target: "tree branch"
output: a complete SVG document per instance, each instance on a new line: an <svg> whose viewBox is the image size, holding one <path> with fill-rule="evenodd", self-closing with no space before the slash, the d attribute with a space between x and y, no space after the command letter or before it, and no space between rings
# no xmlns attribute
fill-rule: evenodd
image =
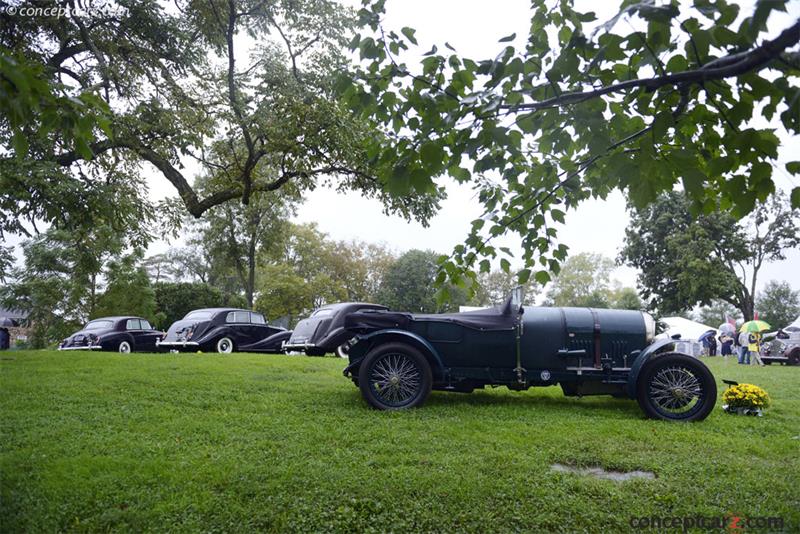
<svg viewBox="0 0 800 534"><path fill-rule="evenodd" d="M746 52L727 56L711 62L697 69L657 77L629 80L591 91L577 91L565 93L555 97L536 102L508 105L502 105L501 109L510 109L515 111L544 109L582 102L605 95L641 87L650 93L664 86L683 83L690 84L701 84L706 81L717 80L739 75L761 68L777 57L786 49L800 42L800 19L795 24L785 30L774 40L765 42L760 46Z"/></svg>

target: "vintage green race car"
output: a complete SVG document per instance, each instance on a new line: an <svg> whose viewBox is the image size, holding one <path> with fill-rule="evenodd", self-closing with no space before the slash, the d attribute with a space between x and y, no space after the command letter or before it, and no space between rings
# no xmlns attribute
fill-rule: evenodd
<svg viewBox="0 0 800 534"><path fill-rule="evenodd" d="M514 292L504 305L490 309L454 314L421 315L377 309L349 310L348 306L341 306L343 317L327 317L315 325L308 325L312 340L326 340L319 348L331 352L344 344L350 363L343 372L359 387L368 404L380 409L401 409L422 405L432 389L467 393L486 386L504 385L513 390L525 390L530 387L560 385L566 396L613 395L637 399L645 415L655 418L684 421L701 420L708 416L716 402L717 389L714 377L706 366L695 357L674 352L674 340L655 341L655 322L649 314L637 311L579 308L522 307L521 292Z"/></svg>

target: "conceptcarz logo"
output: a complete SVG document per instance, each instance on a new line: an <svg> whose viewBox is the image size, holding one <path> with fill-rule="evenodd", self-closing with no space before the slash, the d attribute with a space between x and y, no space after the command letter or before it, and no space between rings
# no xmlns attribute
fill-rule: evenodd
<svg viewBox="0 0 800 534"><path fill-rule="evenodd" d="M782 517L746 516L731 515L715 516L704 516L700 515L690 516L654 516L630 517L629 524L634 530L667 529L680 529L686 532L692 529L721 530L732 532L755 531L759 530L768 531L782 531L784 527L784 521Z"/></svg>

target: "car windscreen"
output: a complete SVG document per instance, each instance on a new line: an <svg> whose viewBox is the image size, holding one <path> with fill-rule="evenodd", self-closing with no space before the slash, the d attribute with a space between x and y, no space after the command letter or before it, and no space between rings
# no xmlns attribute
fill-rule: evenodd
<svg viewBox="0 0 800 534"><path fill-rule="evenodd" d="M113 322L109 320L95 320L97 321L92 321L87 324L84 328L84 330L98 330L111 328L113 326Z"/></svg>
<svg viewBox="0 0 800 534"><path fill-rule="evenodd" d="M209 311L194 311L187 314L184 318L184 320L191 320L206 321L212 318L213 313Z"/></svg>
<svg viewBox="0 0 800 534"><path fill-rule="evenodd" d="M334 310L330 308L324 308L318 310L311 315L318 318L329 316L332 315Z"/></svg>

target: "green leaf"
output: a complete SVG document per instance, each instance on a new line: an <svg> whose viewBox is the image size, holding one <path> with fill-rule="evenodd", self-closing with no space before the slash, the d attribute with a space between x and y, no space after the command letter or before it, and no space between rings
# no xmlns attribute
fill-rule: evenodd
<svg viewBox="0 0 800 534"><path fill-rule="evenodd" d="M412 28L408 27L402 27L401 32L409 41L415 45L418 45L415 35L416 30Z"/></svg>
<svg viewBox="0 0 800 534"><path fill-rule="evenodd" d="M705 174L698 169L694 168L686 168L683 173L682 180L684 188L689 195L694 198L700 198L703 193L703 189L706 178Z"/></svg>
<svg viewBox="0 0 800 534"><path fill-rule="evenodd" d="M509 273L510 271L510 263L507 259L503 258L501 258L500 263L501 268L504 272Z"/></svg>
<svg viewBox="0 0 800 534"><path fill-rule="evenodd" d="M548 272L543 270L542 270L535 272L535 279L539 284L544 285L548 283L551 279L551 278Z"/></svg>
<svg viewBox="0 0 800 534"><path fill-rule="evenodd" d="M523 284L527 283L530 278L531 273L531 269L522 269L518 274L518 282L519 284Z"/></svg>
<svg viewBox="0 0 800 534"><path fill-rule="evenodd" d="M512 33L512 34L502 38L497 42L503 43L504 42L509 42L513 41L516 37L516 33Z"/></svg>
<svg viewBox="0 0 800 534"><path fill-rule="evenodd" d="M674 126L674 119L670 111L662 111L657 114L654 119L652 125L652 133L655 140L657 141L664 137L670 127Z"/></svg>
<svg viewBox="0 0 800 534"><path fill-rule="evenodd" d="M800 174L800 161L794 161L786 163L785 167L788 172L792 174Z"/></svg>
<svg viewBox="0 0 800 534"><path fill-rule="evenodd" d="M423 163L429 170L435 171L441 168L445 154L443 149L438 143L431 141L423 143L420 149L420 156Z"/></svg>
<svg viewBox="0 0 800 534"><path fill-rule="evenodd" d="M793 209L800 209L800 187L795 187L792 191L790 196L791 200L791 205Z"/></svg>

